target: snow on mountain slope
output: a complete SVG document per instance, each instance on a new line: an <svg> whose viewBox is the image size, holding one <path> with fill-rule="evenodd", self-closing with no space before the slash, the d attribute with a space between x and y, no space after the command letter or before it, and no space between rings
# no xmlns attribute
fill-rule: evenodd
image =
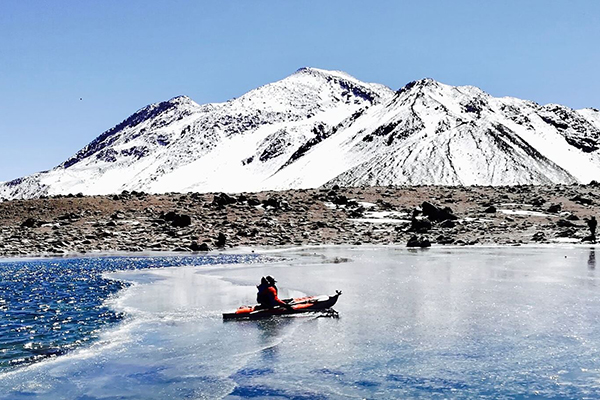
<svg viewBox="0 0 600 400"><path fill-rule="evenodd" d="M544 106L513 98L495 98L475 87L453 87L428 79L412 82L396 92L382 85L362 82L343 72L304 67L287 78L258 88L228 102L200 105L183 96L148 106L101 135L71 158L52 170L0 184L0 198L23 198L65 193L105 194L134 190L158 193L176 191L225 191L232 192L317 187L325 184L360 185L414 184L481 185L530 184L587 182L600 178L600 112L594 109L574 110L554 104Z"/></svg>
<svg viewBox="0 0 600 400"><path fill-rule="evenodd" d="M74 156L53 170L33 175L23 180L16 180L0 185L0 197L18 198L66 193L105 194L131 190L155 192L190 190L217 190L221 187L243 187L250 191L263 179L279 168L303 143L342 120L357 110L379 103L393 96L394 91L382 85L364 83L342 72L303 67L292 75L280 81L257 88L236 99L224 103L200 105L183 96L145 107L115 127L105 132Z"/></svg>
<svg viewBox="0 0 600 400"><path fill-rule="evenodd" d="M510 98L496 99L475 87L453 87L427 79L409 83L386 103L371 107L351 126L274 178L270 185L277 188L293 187L315 187L327 183L345 185L431 184L454 185L502 185L588 182L600 178L600 159L596 151L600 133L588 114L583 115L568 108L554 105L540 106L531 102ZM327 182L322 182L324 174L332 178Z"/></svg>
<svg viewBox="0 0 600 400"><path fill-rule="evenodd" d="M584 109L575 111L579 114L579 115L583 117L586 121L593 125L596 129L600 129L600 110L592 108L586 108Z"/></svg>

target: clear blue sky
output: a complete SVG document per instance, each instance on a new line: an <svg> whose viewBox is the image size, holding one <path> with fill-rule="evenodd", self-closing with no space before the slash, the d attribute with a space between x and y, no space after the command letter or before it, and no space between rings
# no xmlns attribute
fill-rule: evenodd
<svg viewBox="0 0 600 400"><path fill-rule="evenodd" d="M398 89L411 80L428 77L453 85L475 85L495 96L513 96L543 103L560 103L575 108L600 107L600 1L505 0L501 1L363 1L359 0L271 1L232 0L210 1L115 1L109 0L73 1L1 0L0 5L0 182L54 167L102 133L143 106L184 94L201 103L226 101L258 86L286 77L302 66L343 70L364 81L377 82Z"/></svg>

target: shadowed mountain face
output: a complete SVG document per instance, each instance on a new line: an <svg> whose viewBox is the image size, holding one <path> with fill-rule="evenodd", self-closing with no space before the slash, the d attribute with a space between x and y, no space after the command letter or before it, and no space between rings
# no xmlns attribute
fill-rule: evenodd
<svg viewBox="0 0 600 400"><path fill-rule="evenodd" d="M541 106L533 102L510 98L495 98L475 87L453 87L428 79L412 82L395 92L382 85L362 82L342 72L303 68L285 79L256 89L228 102L200 105L183 96L145 107L98 137L72 157L54 169L0 184L0 198L25 198L67 193L107 194L130 190L159 193L166 192L257 191L271 189L306 188L337 184L348 186L418 184L449 185L502 185L588 182L600 178L600 112L594 109L574 110L558 105Z"/></svg>

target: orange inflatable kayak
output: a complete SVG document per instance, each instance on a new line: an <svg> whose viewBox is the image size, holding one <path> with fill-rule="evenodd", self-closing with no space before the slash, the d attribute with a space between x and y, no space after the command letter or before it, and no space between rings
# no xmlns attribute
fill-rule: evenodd
<svg viewBox="0 0 600 400"><path fill-rule="evenodd" d="M288 300L284 300L291 308L282 307L266 308L260 308L258 305L254 306L242 306L232 313L223 313L224 320L241 319L256 319L284 315L313 312L319 312L328 311L337 302L338 298L341 294L341 291L336 291L336 294L332 296L325 295L296 298ZM335 311L331 310L336 314Z"/></svg>

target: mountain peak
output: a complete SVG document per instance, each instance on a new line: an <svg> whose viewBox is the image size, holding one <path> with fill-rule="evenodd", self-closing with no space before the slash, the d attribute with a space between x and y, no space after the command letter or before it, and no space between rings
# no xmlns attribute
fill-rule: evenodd
<svg viewBox="0 0 600 400"><path fill-rule="evenodd" d="M342 71L334 70L328 70L311 67L302 67L297 70L293 75L302 75L325 76L335 76L353 79L357 79L347 73Z"/></svg>
<svg viewBox="0 0 600 400"><path fill-rule="evenodd" d="M167 101L172 102L184 102L191 101L191 100L188 96L184 95L179 95L174 97Z"/></svg>
<svg viewBox="0 0 600 400"><path fill-rule="evenodd" d="M342 88L347 91L351 91L354 95L369 101L371 104L393 96L393 91L386 86L381 84L364 82L345 72L337 70L328 70L311 67L302 67L293 74L284 80L290 79L295 79L308 77L312 80L316 79L317 82L326 82Z"/></svg>
<svg viewBox="0 0 600 400"><path fill-rule="evenodd" d="M425 88L437 88L441 84L435 80L428 77L413 81L408 83L397 92L402 93L407 92L414 89L417 90L421 90Z"/></svg>
<svg viewBox="0 0 600 400"><path fill-rule="evenodd" d="M358 80L358 79L351 75L345 72L337 70L328 70L311 67L302 67L297 70L291 77L303 77L303 76L320 78L327 80L341 80L355 83L359 83L363 84L365 83Z"/></svg>
<svg viewBox="0 0 600 400"><path fill-rule="evenodd" d="M176 106L186 105L197 106L199 105L189 97L185 95L180 95L175 97L174 97L167 101L166 103Z"/></svg>

